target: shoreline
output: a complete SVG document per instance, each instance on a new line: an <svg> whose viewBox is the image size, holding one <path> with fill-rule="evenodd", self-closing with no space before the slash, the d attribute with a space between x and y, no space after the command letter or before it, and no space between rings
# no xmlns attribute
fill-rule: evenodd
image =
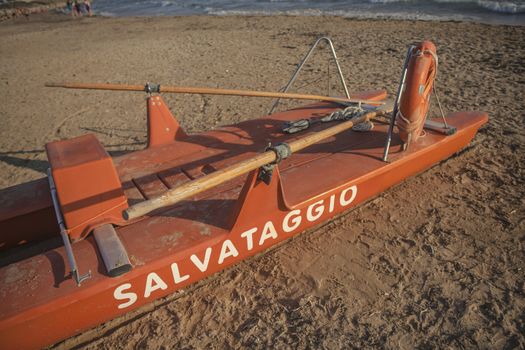
<svg viewBox="0 0 525 350"><path fill-rule="evenodd" d="M114 20L117 21L142 21L178 19L205 18L218 18L243 19L252 18L256 19L271 18L284 18L305 19L312 18L339 19L344 21L357 22L372 22L417 23L456 24L477 25L499 27L525 27L525 24L496 23L470 20L442 19L409 19L390 17L376 17L372 18L360 17L350 17L331 15L277 14L279 15L239 14L218 15L206 14L178 15L145 15L123 16L110 16L97 14L95 13L91 16L85 16L73 18L70 15L57 10L57 8L49 7L51 8L42 8L26 14L19 12L19 15L4 19L0 16L0 26L8 26L31 22L41 22L53 23L81 21L85 20L102 21Z"/></svg>
<svg viewBox="0 0 525 350"><path fill-rule="evenodd" d="M474 23L493 25L525 26L525 14L505 14L501 13L483 14L485 18L467 17L457 17L462 15L455 15L456 18L440 14L433 15L427 14L422 14L382 13L378 14L366 13L357 13L353 15L339 11L293 10L268 12L255 10L253 11L222 11L208 13L180 14L173 13L163 14L134 14L116 15L98 10L96 6L94 8L94 17L109 18L147 18L208 16L211 17L304 17L309 18L322 17L339 18L351 20L408 21ZM70 16L65 12L65 0L27 0L25 1L15 1L10 5L7 3L0 5L0 22L7 21L18 18L46 14L60 16ZM516 20L516 16L521 17Z"/></svg>
<svg viewBox="0 0 525 350"><path fill-rule="evenodd" d="M345 20L358 21L394 21L425 22L448 23L464 23L481 24L497 26L505 26L520 27L525 26L525 21L522 23L510 23L494 21L486 21L474 19L462 19L440 18L437 17L433 18L402 17L402 16L381 15L368 17L366 16L351 16L331 14L327 13L313 15L309 14L294 14L286 13L266 14L258 13L248 14L240 13L238 14L233 13L229 14L203 14L181 15L172 14L168 15L129 15L124 16L104 15L99 14L93 17L108 18L165 18L198 17L213 17L217 18L228 17L245 17L249 18L252 17L256 18L265 17L281 17L304 18L340 18Z"/></svg>

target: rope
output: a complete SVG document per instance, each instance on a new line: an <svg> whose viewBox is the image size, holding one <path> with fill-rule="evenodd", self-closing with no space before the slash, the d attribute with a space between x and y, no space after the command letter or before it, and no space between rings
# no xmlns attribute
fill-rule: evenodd
<svg viewBox="0 0 525 350"><path fill-rule="evenodd" d="M411 121L406 118L402 113L400 109L398 111L397 118L400 118L406 125L406 126L402 128L408 133L410 133L416 130L418 126L419 122L418 124L419 119L416 121Z"/></svg>
<svg viewBox="0 0 525 350"><path fill-rule="evenodd" d="M359 103L358 105L355 105L349 106L342 110L337 110L322 118L321 117L321 122L342 121L350 120L351 119L357 117L359 117L364 111L364 110Z"/></svg>
<svg viewBox="0 0 525 350"><path fill-rule="evenodd" d="M436 99L441 115L441 117L445 126L445 129L448 129L449 127L447 122L445 116L442 106L440 102L436 87L437 78L438 66L438 58L436 54L434 52L426 50L425 52L429 52L432 56L434 58L435 64L435 68L436 72L434 78L434 83L432 87L434 95Z"/></svg>
<svg viewBox="0 0 525 350"><path fill-rule="evenodd" d="M271 142L265 150L266 151L273 151L276 156L276 160L271 163L266 164L261 167L258 175L258 179L269 185L271 181L273 174L274 167L279 164L282 160L287 158L292 155L292 151L290 147L287 143L283 142L273 146L272 147Z"/></svg>
<svg viewBox="0 0 525 350"><path fill-rule="evenodd" d="M283 124L282 129L283 132L289 134L293 134L308 129L311 125L311 121L308 119L299 119L301 120L291 121L287 121Z"/></svg>
<svg viewBox="0 0 525 350"><path fill-rule="evenodd" d="M362 108L361 104L349 106L344 109L335 111L325 116L320 119L301 119L293 121L288 121L283 124L282 130L284 133L291 134L299 132L307 129L316 124L320 123L324 123L336 121L346 121L355 118L359 117L365 113L366 113L366 110ZM370 121L370 124L365 127L358 127L356 124L352 129L355 131L367 131L372 129L373 125Z"/></svg>
<svg viewBox="0 0 525 350"><path fill-rule="evenodd" d="M274 152L276 156L276 160L274 162L270 163L272 165L279 164L282 160L287 158L292 155L292 152L290 147L287 143L283 142L273 146L270 144L265 150L266 151L270 151L270 150Z"/></svg>
<svg viewBox="0 0 525 350"><path fill-rule="evenodd" d="M434 95L435 97L440 111L441 117L445 126L445 129L449 129L449 127L441 104L439 98L436 87L436 85L434 82L433 89Z"/></svg>

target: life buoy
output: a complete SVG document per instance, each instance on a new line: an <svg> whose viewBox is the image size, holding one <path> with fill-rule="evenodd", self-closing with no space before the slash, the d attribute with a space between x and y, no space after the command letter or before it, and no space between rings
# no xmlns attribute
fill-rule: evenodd
<svg viewBox="0 0 525 350"><path fill-rule="evenodd" d="M423 128L428 111L430 102L430 98L437 71L438 62L435 45L429 41L423 41L415 46L412 51L409 61L406 75L405 86L402 92L399 104L398 112L396 118L396 123L405 150L410 144L418 139L422 134Z"/></svg>

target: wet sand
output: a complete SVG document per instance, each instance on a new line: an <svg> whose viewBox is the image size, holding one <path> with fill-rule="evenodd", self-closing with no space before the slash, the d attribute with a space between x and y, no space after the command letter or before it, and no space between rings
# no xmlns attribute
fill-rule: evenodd
<svg viewBox="0 0 525 350"><path fill-rule="evenodd" d="M141 93L86 91L43 88L46 81L104 82L142 84L148 81L165 84L277 91L284 85L299 61L316 38L326 35L333 39L350 91L382 87L394 94L408 43L428 38L436 43L440 60L437 88L446 111L481 109L489 113L490 120L467 149L328 224L301 235L274 250L240 264L184 292L61 343L56 348L110 349L115 348L394 348L480 348L505 349L525 347L525 167L524 163L525 141L525 27L493 26L473 23L359 20L325 17L186 17L164 18L72 18L48 14L0 22L0 120L0 189L44 176L47 163L43 147L46 142L93 132L114 156L145 147L145 96ZM170 108L188 132L197 132L263 115L268 111L272 100L198 95L166 95ZM333 94L343 94L337 83L334 64L330 66L331 78L327 83L328 56L324 50L315 56L296 85L302 93L326 93L328 83ZM293 107L297 102L287 102L281 108Z"/></svg>

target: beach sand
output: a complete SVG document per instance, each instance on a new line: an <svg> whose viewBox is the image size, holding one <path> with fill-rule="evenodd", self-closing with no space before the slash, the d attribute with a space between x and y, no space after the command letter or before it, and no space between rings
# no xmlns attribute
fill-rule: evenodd
<svg viewBox="0 0 525 350"><path fill-rule="evenodd" d="M47 166L44 143L94 132L113 156L145 147L146 133L144 93L85 91L43 88L46 81L104 82L142 84L149 81L165 84L276 91L282 87L313 41L324 34L332 38L351 91L382 87L395 94L407 45L422 38L435 41L440 59L437 88L446 111L479 110L489 112L490 120L465 150L326 225L301 235L271 251L244 262L185 291L58 344L56 348L108 349L157 348L400 348L475 348L508 349L525 347L525 115L525 27L493 26L473 23L361 20L324 17L229 17L83 18L79 20L48 14L0 22L0 120L0 188L43 177ZM187 131L196 132L260 116L268 111L272 100L198 95L165 95L172 111ZM302 92L327 93L328 51L320 50L296 85ZM331 64L331 93L342 95ZM282 108L294 106L298 102L287 102Z"/></svg>

